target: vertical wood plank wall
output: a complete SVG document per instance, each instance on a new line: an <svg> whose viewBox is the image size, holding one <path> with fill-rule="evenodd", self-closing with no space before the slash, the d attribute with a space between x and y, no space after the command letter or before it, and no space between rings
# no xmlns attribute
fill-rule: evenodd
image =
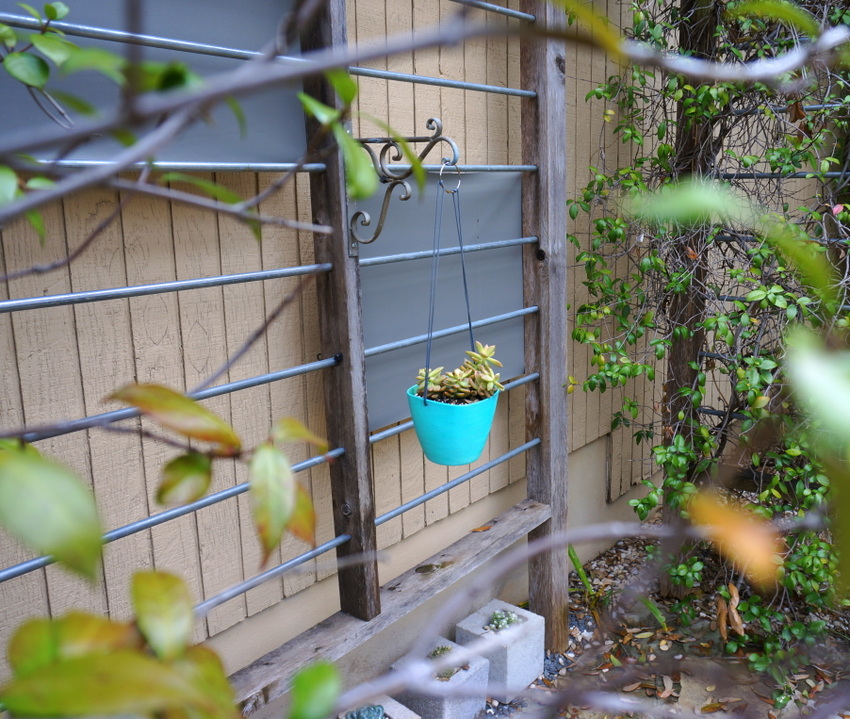
<svg viewBox="0 0 850 719"><path fill-rule="evenodd" d="M276 280L0 315L0 409L4 427L40 425L118 407L103 400L112 390L132 381L164 383L188 391L223 363L298 279ZM122 209L118 220L79 261L57 271L0 283L0 300L292 266L314 262L312 234L266 225L261 244L239 223L186 206L137 197ZM0 585L0 647L6 644L11 628L28 617L60 614L74 607L124 617L129 613L127 579L136 567L172 570L186 578L198 602L258 572L260 554L244 495L107 545L102 580L93 588L50 567ZM359 77L360 96L355 109L387 121L400 134L425 134L426 119L439 116L461 150L461 164L518 164L522 161L520 98ZM63 461L92 485L108 529L160 512L154 497L161 467L176 451L137 434L114 434L93 430L39 442L38 449ZM248 446L262 440L274 418L293 415L321 435L325 429L323 379L320 371L203 402L233 424ZM72 197L45 212L47 238L44 244L21 222L1 231L0 273L63 258L121 200L115 193L97 190ZM598 161L600 138L615 158L617 148L598 112L583 101L587 92L616 70L601 52L570 44L566 60L567 98L568 189L585 184L588 165ZM519 88L519 39L492 38L472 40L459 46L376 61L374 68ZM223 381L231 381L315 360L320 350L317 291L313 282ZM426 462L411 430L378 443L371 449L377 514L381 514L467 471L470 467L448 469ZM456 14L461 6L446 0L348 0L348 42L362 44L433 25ZM526 476L522 455L378 528L378 548L386 548ZM216 635L333 573L331 562L316 561L216 608L196 630L196 639ZM609 433L612 393L588 395L572 394L569 448L574 451ZM501 402L488 445L479 464L525 442L525 389L520 387ZM310 179L303 175L263 202L261 212L311 221ZM321 465L297 476L317 506L319 543L334 536L329 470ZM611 500L643 476L639 458L617 432L611 446L623 458L622 469L612 473ZM243 172L202 174L247 197L270 185L273 175ZM218 462L213 490L246 481L243 464ZM5 535L0 540L0 566L8 566L32 556ZM571 347L568 373L582 378L588 365L584 347ZM306 545L287 537L271 561L284 561L305 551ZM356 113L352 121L355 135L385 135L385 131ZM581 270L571 269L571 306L582 302ZM469 9L470 17L503 27L506 19ZM308 449L294 444L289 451L293 463L308 458ZM620 0L609 0L608 14L620 15ZM506 6L519 10L519 0L503 0Z"/></svg>

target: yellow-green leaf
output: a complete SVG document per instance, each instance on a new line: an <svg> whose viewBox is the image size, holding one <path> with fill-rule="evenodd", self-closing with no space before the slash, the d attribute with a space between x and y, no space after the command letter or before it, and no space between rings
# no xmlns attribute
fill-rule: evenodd
<svg viewBox="0 0 850 719"><path fill-rule="evenodd" d="M144 414L166 427L189 438L216 443L234 453L238 452L242 444L232 427L219 417L190 398L170 388L153 384L133 384L113 393L110 398L122 401L136 407Z"/></svg>
<svg viewBox="0 0 850 719"><path fill-rule="evenodd" d="M18 179L16 173L10 168L0 164L0 207L13 201L18 193Z"/></svg>
<svg viewBox="0 0 850 719"><path fill-rule="evenodd" d="M162 478L157 491L157 501L162 504L171 505L180 505L195 501L203 496L207 491L211 483L212 465L211 459L207 456L196 452L189 452L171 460L163 467Z"/></svg>
<svg viewBox="0 0 850 719"><path fill-rule="evenodd" d="M193 602L187 586L179 577L164 572L152 571L134 573L131 592L133 604L139 629L157 656L166 660L171 659L183 653L189 644L194 625Z"/></svg>
<svg viewBox="0 0 850 719"><path fill-rule="evenodd" d="M757 17L772 20L777 20L805 33L813 40L820 35L820 27L815 17L796 4L782 0L747 0L738 4L732 9L727 11L727 15L732 18L751 17Z"/></svg>
<svg viewBox="0 0 850 719"><path fill-rule="evenodd" d="M94 579L99 564L102 541L102 529L93 497L87 487L67 468L30 452L5 452L0 452L0 526L38 553L51 555L64 566L90 579Z"/></svg>
<svg viewBox="0 0 850 719"><path fill-rule="evenodd" d="M24 676L36 670L59 661L92 654L103 654L122 649L140 649L142 645L141 636L132 624L124 622L116 622L102 616L73 611L57 619L34 619L19 626L10 640L8 650L8 660L16 676Z"/></svg>
<svg viewBox="0 0 850 719"><path fill-rule="evenodd" d="M296 484L296 493L295 506L291 518L286 528L291 534L314 547L316 546L315 535L316 518L312 501L310 497L300 484Z"/></svg>
<svg viewBox="0 0 850 719"><path fill-rule="evenodd" d="M317 447L319 453L324 453L328 451L328 445L327 440L315 434L300 421L292 417L288 417L277 420L273 425L271 435L274 442L304 441Z"/></svg>
<svg viewBox="0 0 850 719"><path fill-rule="evenodd" d="M348 195L353 199L365 199L374 194L378 186L378 176L370 158L358 141L353 138L340 123L333 123L333 132L342 152L345 166L346 188Z"/></svg>
<svg viewBox="0 0 850 719"><path fill-rule="evenodd" d="M294 511L296 502L296 485L290 464L284 453L271 444L263 443L255 450L249 468L249 494L254 522L263 548L263 564L267 560L270 553L279 543Z"/></svg>
<svg viewBox="0 0 850 719"><path fill-rule="evenodd" d="M323 125L329 125L336 122L340 117L340 111L328 106L303 92L297 95L302 104L306 113L314 118Z"/></svg>
<svg viewBox="0 0 850 719"><path fill-rule="evenodd" d="M357 95L358 91L356 83L347 71L341 68L338 68L326 71L325 76L342 102L349 107Z"/></svg>
<svg viewBox="0 0 850 719"><path fill-rule="evenodd" d="M327 662L319 662L305 668L296 674L292 681L291 703L289 719L324 719L331 714L341 689L341 681L339 673L335 666Z"/></svg>
<svg viewBox="0 0 850 719"><path fill-rule="evenodd" d="M220 659L214 651L204 646L196 645L188 648L184 654L173 662L174 669L186 679L190 684L201 689L215 707L215 711L203 711L198 714L204 719L237 719L241 716L236 707L235 696Z"/></svg>
<svg viewBox="0 0 850 719"><path fill-rule="evenodd" d="M130 715L135 716L173 709L196 708L214 713L215 705L202 689L194 685L173 668L160 662L151 656L133 651L124 650L105 655L88 655L60 662L14 679L0 689L0 701L12 715L36 717Z"/></svg>
<svg viewBox="0 0 850 719"><path fill-rule="evenodd" d="M75 48L73 44L62 38L52 35L47 35L37 34L31 36L30 40L36 48L46 57L52 61L59 67L70 57Z"/></svg>

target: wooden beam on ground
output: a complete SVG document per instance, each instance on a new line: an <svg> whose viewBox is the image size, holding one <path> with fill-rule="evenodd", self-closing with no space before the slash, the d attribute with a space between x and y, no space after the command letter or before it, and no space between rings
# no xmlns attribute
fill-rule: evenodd
<svg viewBox="0 0 850 719"><path fill-rule="evenodd" d="M566 134L565 44L562 40L524 37L521 47L521 86L536 91L537 97L522 100L522 130L523 164L535 164L539 170L524 177L522 207L524 236L538 235L539 243L524 247L523 264L525 306L539 306L538 314L527 319L525 334L526 370L540 372L540 380L528 386L526 410L527 438L539 437L542 443L527 455L528 497L551 506L552 519L535 530L528 539L540 538L566 529L567 509L567 457L568 453L566 377L567 357ZM562 549L532 559L529 567L530 609L546 618L546 645L550 650L565 651L568 643L568 577L567 552ZM538 25L558 30L566 25L564 10L542 0L521 0L521 10L536 16Z"/></svg>
<svg viewBox="0 0 850 719"><path fill-rule="evenodd" d="M331 235L315 235L315 255L317 263L331 263L334 269L317 277L323 352L329 357L342 352L341 364L326 371L325 400L328 440L332 447L343 446L345 454L330 465L336 535L349 534L352 539L337 550L338 558L357 557L359 561L347 563L338 572L341 608L361 620L370 620L381 611L376 557L375 514L371 475L359 270L356 258L349 257L347 208L342 153L333 146L324 159L328 169L323 173L312 173L310 185L314 222L334 228ZM344 46L346 42L345 0L328 0L317 13L311 28L300 38L303 52L331 46ZM304 91L329 106L340 106L328 83L320 77L305 81ZM315 123L307 131L316 130Z"/></svg>
<svg viewBox="0 0 850 719"><path fill-rule="evenodd" d="M417 572L415 567L389 582L381 591L382 613L369 622L362 622L343 612L338 612L230 677L230 681L243 708L243 714L247 715L287 693L292 676L307 664L321 659L331 661L340 659L370 638L387 629L432 598L452 587L455 583L482 566L549 519L551 515L549 506L527 499L490 521L487 532L472 532L420 564L420 568L429 565L440 568L427 573Z"/></svg>

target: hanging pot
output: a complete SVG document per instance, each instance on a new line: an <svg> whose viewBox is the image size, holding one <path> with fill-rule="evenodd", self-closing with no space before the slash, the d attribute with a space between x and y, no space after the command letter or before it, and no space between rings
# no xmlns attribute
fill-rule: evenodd
<svg viewBox="0 0 850 719"><path fill-rule="evenodd" d="M483 451L492 425L498 400L499 392L486 399L466 404L450 404L434 400L425 401L416 394L416 384L407 390L407 398L417 437L427 459L437 464L450 466L463 465L476 461Z"/></svg>

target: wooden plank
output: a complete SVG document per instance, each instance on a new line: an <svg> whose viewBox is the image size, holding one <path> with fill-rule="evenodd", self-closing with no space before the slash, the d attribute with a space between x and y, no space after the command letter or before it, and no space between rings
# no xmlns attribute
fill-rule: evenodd
<svg viewBox="0 0 850 719"><path fill-rule="evenodd" d="M348 256L347 207L341 153L336 149L328 153L326 172L311 174L311 195L315 220L334 228L331 236L318 235L314 238L316 261L333 263L333 270L317 279L323 344L322 351L327 357L342 352L340 365L325 371L325 399L329 439L333 446L345 447L345 454L331 465L335 528L337 534L348 533L352 538L336 551L340 558L356 555L362 560L339 571L340 602L343 610L361 619L370 619L380 612L377 565L373 555L376 549L375 514L369 453L364 352L360 300L360 278L357 260ZM317 14L313 27L302 36L302 50L308 50L347 44L344 0L330 0ZM320 77L305 83L305 91L329 105L338 103L331 89Z"/></svg>
<svg viewBox="0 0 850 719"><path fill-rule="evenodd" d="M401 502L401 486L399 440L398 436L393 436L372 445L376 514L379 516L400 506ZM400 516L382 524L376 529L377 545L379 550L387 549L402 539L402 520Z"/></svg>
<svg viewBox="0 0 850 719"><path fill-rule="evenodd" d="M527 386L524 385L509 392L508 430L509 434L508 447L518 447L526 441L526 413L525 408L526 402ZM509 482L512 483L526 478L527 453L523 453L509 460Z"/></svg>
<svg viewBox="0 0 850 719"><path fill-rule="evenodd" d="M46 425L61 420L79 418L85 413L73 308L67 306L14 313L12 317L15 357L20 379L20 395L26 424L33 426ZM65 229L61 203L49 206L42 211L47 236L42 243L26 222L19 221L3 229L3 250L7 268L12 271L52 262L68 256L85 238L68 238ZM45 570L51 616L55 616L74 608L100 613L107 610L106 595L102 583L95 586L53 565ZM91 468L86 433L82 432L53 438L36 443L39 451L71 468L83 481L91 485ZM18 298L72 292L68 267L44 274L25 276L9 282L9 295ZM34 602L32 610L43 610L42 603ZM78 211L85 212L88 208L77 205ZM85 254L77 262L86 263Z"/></svg>
<svg viewBox="0 0 850 719"><path fill-rule="evenodd" d="M132 382L136 375L130 327L129 303L125 300L76 305L74 309L77 343L79 350L85 415L94 415L104 410L103 400L115 390ZM141 441L138 434L119 434L93 430L88 432L93 487L104 526L109 529L122 526L148 516L149 512L145 478L141 458ZM152 568L153 561L150 531L143 531L107 545L104 550L104 573L109 615L119 620L131 617L130 582L134 572ZM120 249L123 241L120 223L112 223L86 253L83 261L70 265L71 280L74 291L85 291L126 285L126 274L123 254ZM75 201L65 206L65 227L69 237L85 238L117 208L117 197L113 191L89 190L75 197Z"/></svg>
<svg viewBox="0 0 850 719"><path fill-rule="evenodd" d="M403 504L425 494L425 470L423 456L413 429L400 434L401 472L401 497ZM408 537L425 527L425 505L418 506L402 515L403 533L404 537Z"/></svg>
<svg viewBox="0 0 850 719"><path fill-rule="evenodd" d="M262 283L241 283L223 287L225 332L227 353L230 357L242 348L247 337L265 321L267 310ZM222 533L231 545L219 560L231 568L229 585L260 572L263 552L254 528L249 499L244 493L234 502L238 515L236 523L225 527ZM231 421L246 447L255 447L268 437L271 421L269 389L266 384L229 395ZM262 269L262 249L247 224L221 214L218 218L222 273L237 274ZM268 373L268 335L264 333L248 352L228 371L228 381L236 381ZM281 587L275 582L261 584L245 594L245 611L250 616L278 602L282 597ZM244 199L254 196L258 190L256 173L244 172L216 173L216 182ZM232 481L237 485L249 480L247 463L235 462ZM279 549L274 549L269 558L270 565L280 561Z"/></svg>
<svg viewBox="0 0 850 719"><path fill-rule="evenodd" d="M267 344L269 368L275 371L298 365L304 361L304 348L302 336L302 296L299 296L269 329ZM264 270L300 265L299 246L299 234L294 230L272 225L264 225L262 235L262 257ZM270 407L272 421L287 417L293 417L308 425L305 378L298 376L270 384ZM295 183L291 182L261 202L260 212L265 215L293 218L299 217ZM267 308L273 308L288 294L296 288L300 280L296 278L283 278L263 282ZM287 574L283 580L271 580L280 584L286 597L315 582L315 563L311 562L300 572ZM281 542L280 555L282 560L288 560L303 552L304 544L288 533ZM312 452L306 443L293 443L285 448L292 464L308 459ZM259 177L259 190L264 191L278 179L276 174L262 173ZM298 474L297 480L311 494L310 474L306 471ZM304 204L309 211L309 192Z"/></svg>
<svg viewBox="0 0 850 719"><path fill-rule="evenodd" d="M49 613L47 589L44 571L35 571L13 581L0 583L0 646L7 646L12 633L20 623L32 617ZM24 426L24 411L21 393L11 314L5 313L0 316L0 415L5 430ZM0 545L0 561L3 566L10 566L31 558L33 553L7 535ZM6 268L3 250L12 240L0 231L0 274L6 275ZM4 654L0 664L0 681L5 681L11 674ZM0 300L9 299L7 283L0 281Z"/></svg>
<svg viewBox="0 0 850 719"><path fill-rule="evenodd" d="M208 377L226 360L226 333L224 324L222 288L206 288L177 294L182 351L172 350L177 371L182 372L181 385L190 389ZM171 521L155 529L153 535L155 561L158 569L173 571L183 576L197 600L204 599L201 552L215 551L219 524L231 521L232 510L224 507L199 515L195 513ZM171 207L171 217L176 279L221 275L219 235L215 216L175 202ZM229 421L231 408L226 396L205 402L205 406ZM223 462L216 462L213 475L232 475L232 467ZM152 473L149 482L152 503L157 479L155 463L148 464ZM192 186L186 182L172 185L185 191L191 191ZM206 638L208 625L205 619L198 631L203 630L199 638ZM199 179L212 181L212 174L198 174Z"/></svg>
<svg viewBox="0 0 850 719"><path fill-rule="evenodd" d="M528 454L528 493L530 498L552 506L552 519L531 533L530 539L542 538L566 529L567 509L567 396L564 384L567 361L567 333L562 310L567 304L567 255L564 237L566 230L566 208L564 202L548 199L566 197L565 116L565 43L554 39L522 42L522 87L535 90L538 97L523 100L523 162L537 164L538 172L526 174L523 181L523 235L538 235L538 246L526 246L523 251L524 299L526 305L537 305L541 311L527 320L525 335L526 368L540 372L540 380L527 386L526 429L529 438L539 437L542 443ZM568 645L568 572L566 553L560 549L532 559L529 565L531 609L546 618L546 647L563 652ZM521 8L535 16L541 25L555 30L563 27L565 20L563 11L541 0L523 0Z"/></svg>
<svg viewBox="0 0 850 719"><path fill-rule="evenodd" d="M450 588L458 581L485 564L549 518L550 508L530 499L524 501L487 523L492 527L485 533L470 533L422 563L443 566L438 572L420 573L414 568L394 579L381 589L382 613L368 622L360 622L341 611L229 677L239 701L248 710L254 711L264 703L273 701L287 692L292 675L305 665L318 660L334 661L344 656L370 638L385 630L433 597Z"/></svg>

